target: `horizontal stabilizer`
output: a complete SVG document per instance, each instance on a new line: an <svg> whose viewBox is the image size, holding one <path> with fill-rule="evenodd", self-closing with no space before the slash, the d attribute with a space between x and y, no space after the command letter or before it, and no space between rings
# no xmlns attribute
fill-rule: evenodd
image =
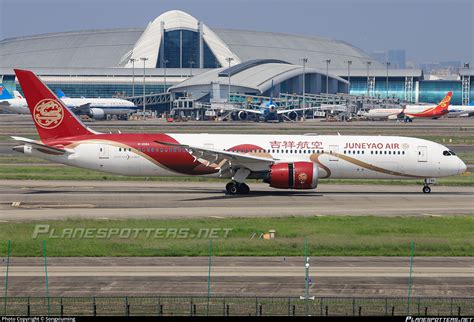
<svg viewBox="0 0 474 322"><path fill-rule="evenodd" d="M62 148L56 147L51 146L43 144L31 139L13 136L12 137L14 140L22 142L41 152L49 154L53 154L57 155L69 153L73 153L73 151Z"/></svg>

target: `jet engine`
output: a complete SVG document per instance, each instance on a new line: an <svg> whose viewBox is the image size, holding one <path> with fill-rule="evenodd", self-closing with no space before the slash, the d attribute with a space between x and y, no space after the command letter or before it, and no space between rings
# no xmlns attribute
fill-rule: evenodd
<svg viewBox="0 0 474 322"><path fill-rule="evenodd" d="M99 108L90 108L89 114L87 115L93 119L97 120L101 120L105 119L106 116L104 110Z"/></svg>
<svg viewBox="0 0 474 322"><path fill-rule="evenodd" d="M239 121L240 120L245 120L249 117L248 116L247 112L244 111L240 111L238 114Z"/></svg>
<svg viewBox="0 0 474 322"><path fill-rule="evenodd" d="M297 112L293 111L291 113L290 111L287 115L290 120L294 121L296 120L298 116Z"/></svg>
<svg viewBox="0 0 474 322"><path fill-rule="evenodd" d="M270 187L282 189L313 189L317 187L318 181L318 174L319 170L317 164L310 162L294 162L292 163L279 163L272 166L265 181L265 182L270 184Z"/></svg>

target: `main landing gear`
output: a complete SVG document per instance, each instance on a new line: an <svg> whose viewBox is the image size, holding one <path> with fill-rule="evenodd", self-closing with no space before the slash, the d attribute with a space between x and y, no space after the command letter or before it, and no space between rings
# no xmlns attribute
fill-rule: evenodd
<svg viewBox="0 0 474 322"><path fill-rule="evenodd" d="M430 189L429 185L434 184L436 180L433 178L427 178L425 179L424 180L424 185L422 189L423 193L427 194L431 192L431 187Z"/></svg>
<svg viewBox="0 0 474 322"><path fill-rule="evenodd" d="M233 181L231 182L229 182L226 186L226 192L230 195L245 194L249 194L250 190L250 189L248 185L244 183L240 183Z"/></svg>

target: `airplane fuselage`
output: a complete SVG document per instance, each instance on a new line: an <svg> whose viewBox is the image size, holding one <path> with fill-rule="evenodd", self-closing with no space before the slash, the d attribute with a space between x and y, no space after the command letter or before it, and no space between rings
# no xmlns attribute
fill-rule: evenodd
<svg viewBox="0 0 474 322"><path fill-rule="evenodd" d="M108 110L119 109L136 109L137 107L131 102L123 99L109 98L73 98L65 97L61 99L65 105L72 109L79 107L79 106L89 104L91 108L110 109ZM11 98L13 99L0 100L0 111L1 111L13 114L30 114L27 102L25 98Z"/></svg>
<svg viewBox="0 0 474 322"><path fill-rule="evenodd" d="M48 146L60 146L72 152L68 154L56 155L25 147L23 152L55 162L88 169L123 175L142 176L161 176L194 175L229 177L220 173L218 164L206 165L196 160L186 149L159 144L155 141L198 146L218 150L237 152L241 154L272 158L275 164L303 161L318 164L318 178L379 179L407 179L436 178L461 174L465 169L465 165L457 156L446 153L449 149L437 143L421 139L404 137L360 136L259 135L207 134L96 134L45 142ZM259 169L257 163L249 178L264 178L267 172L268 166Z"/></svg>

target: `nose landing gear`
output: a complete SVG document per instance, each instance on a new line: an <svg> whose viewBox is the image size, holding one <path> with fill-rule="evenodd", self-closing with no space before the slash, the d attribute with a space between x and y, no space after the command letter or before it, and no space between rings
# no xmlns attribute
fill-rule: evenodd
<svg viewBox="0 0 474 322"><path fill-rule="evenodd" d="M250 190L249 186L248 185L244 183L240 183L233 181L231 182L229 182L226 186L226 190L227 194L231 195L244 194L249 194Z"/></svg>
<svg viewBox="0 0 474 322"><path fill-rule="evenodd" d="M436 179L434 178L425 178L424 181L424 185L422 189L423 193L427 194L431 192L431 188L428 186L435 183Z"/></svg>

